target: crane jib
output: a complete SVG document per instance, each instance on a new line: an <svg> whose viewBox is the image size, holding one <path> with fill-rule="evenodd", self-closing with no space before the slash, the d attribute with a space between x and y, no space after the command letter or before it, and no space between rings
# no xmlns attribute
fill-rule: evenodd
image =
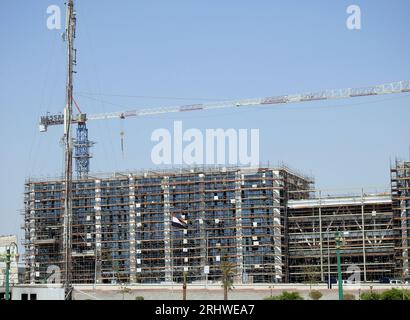
<svg viewBox="0 0 410 320"><path fill-rule="evenodd" d="M72 123L85 122L86 120L123 119L131 117L155 115L174 112L182 112L204 110L216 109L228 107L236 107L256 105L267 105L284 104L322 100L345 99L357 97L374 96L378 95L404 93L410 92L410 81L400 81L380 85L361 88L350 88L330 90L301 94L266 97L259 99L241 100L228 102L224 101L217 103L212 103L211 105L203 104L195 104L172 107L164 107L117 112L92 115L85 119L85 114L80 114L73 117ZM57 115L48 115L40 117L40 131L45 132L48 126L60 125L64 125L64 117L61 113Z"/></svg>
<svg viewBox="0 0 410 320"><path fill-rule="evenodd" d="M128 117L136 117L138 115L137 112L138 111L127 111L123 113L120 116L121 119L124 119Z"/></svg>
<svg viewBox="0 0 410 320"><path fill-rule="evenodd" d="M202 104L194 104L196 105L191 105L181 106L179 110L179 111L183 112L188 111L201 110L205 109L204 108Z"/></svg>

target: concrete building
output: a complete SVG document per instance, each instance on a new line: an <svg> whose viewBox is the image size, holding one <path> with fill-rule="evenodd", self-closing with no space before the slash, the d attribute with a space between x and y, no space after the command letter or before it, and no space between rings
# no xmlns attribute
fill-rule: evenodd
<svg viewBox="0 0 410 320"><path fill-rule="evenodd" d="M17 285L11 288L11 292L12 300L65 300L65 295L64 288L60 285Z"/></svg>
<svg viewBox="0 0 410 320"><path fill-rule="evenodd" d="M202 168L156 172L119 173L113 175L92 177L74 181L73 192L72 248L73 283L116 283L120 282L151 283L182 281L183 272L187 272L189 282L220 280L222 261L227 260L235 266L235 282L282 282L287 276L286 260L284 256L286 212L288 198L306 198L312 183L310 179L285 167L248 169L236 168ZM46 281L51 272L46 269L58 266L63 276L63 184L61 180L38 181L32 180L26 182L25 205L25 240L27 277L32 284ZM172 215L188 220L188 229L179 229L171 226ZM289 193L297 190L301 192Z"/></svg>
<svg viewBox="0 0 410 320"><path fill-rule="evenodd" d="M391 170L392 206L393 204L394 222L394 228L397 234L395 246L394 263L395 261L395 272L396 274L405 278L409 276L409 266L410 222L410 161L396 160L394 165Z"/></svg>
<svg viewBox="0 0 410 320"><path fill-rule="evenodd" d="M185 272L189 283L218 282L221 277L221 263L228 260L234 268L234 280L237 284L326 281L336 278L336 236L339 231L343 238L341 245L342 271L344 279L351 277L369 282L390 278L404 278L408 276L409 195L410 163L398 161L392 169L392 189L381 193L364 191L342 195L328 195L314 189L313 179L284 167L276 168L265 167L250 169L236 167L228 168L193 168L177 170L117 173L74 180L73 192L72 239L72 260L73 282L80 284L95 283L99 284L138 283L147 284L181 282ZM44 283L52 273L63 279L64 274L63 235L63 220L64 186L61 179L38 180L30 179L25 184L25 222L26 278L31 284ZM173 215L187 221L187 229L172 227L171 222Z"/></svg>

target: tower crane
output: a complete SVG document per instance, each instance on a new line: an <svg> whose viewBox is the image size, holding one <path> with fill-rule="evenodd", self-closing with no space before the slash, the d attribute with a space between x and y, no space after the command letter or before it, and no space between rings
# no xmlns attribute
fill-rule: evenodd
<svg viewBox="0 0 410 320"><path fill-rule="evenodd" d="M329 90L312 93L287 95L243 100L224 101L217 103L184 105L171 107L150 108L118 112L88 115L80 110L73 97L73 84L74 68L76 64L76 50L74 46L76 31L76 12L74 8L74 0L66 0L66 26L64 37L67 44L67 68L66 91L66 101L63 114L52 115L48 114L40 118L40 132L46 132L49 126L63 125L64 129L63 137L65 156L64 181L64 190L63 241L64 271L64 286L66 299L70 299L73 291L72 280L72 179L73 168L72 163L75 158L77 178L87 178L89 171L90 149L93 143L88 140L88 130L86 125L87 121L96 120L122 119L181 112L186 112L217 109L272 105L272 106L321 100L345 99L357 97L391 94L410 92L410 81L402 81L361 88ZM76 138L72 137L72 125L77 125ZM77 107L78 113L73 115L73 104Z"/></svg>
<svg viewBox="0 0 410 320"><path fill-rule="evenodd" d="M154 116L158 115L182 112L200 111L233 108L265 106L275 106L324 100L346 99L359 97L383 95L410 92L410 81L399 81L367 87L357 88L335 89L309 93L284 95L261 98L225 101L217 102L153 108L148 108L116 112L88 115L84 113L77 107L79 113L72 116L72 123L77 125L77 133L74 143L77 178L86 178L89 172L89 160L91 157L89 149L94 144L88 140L88 130L86 126L86 121L117 119L126 119L136 117ZM40 132L46 132L50 126L64 125L64 115L61 114L53 115L48 114L40 118L39 127Z"/></svg>
<svg viewBox="0 0 410 320"><path fill-rule="evenodd" d="M74 47L74 42L76 31L76 12L74 8L74 0L68 0L66 3L66 27L64 37L67 44L67 68L66 91L66 101L62 123L64 126L64 133L63 137L65 161L64 172L64 190L65 194L64 201L63 230L63 245L64 267L64 287L66 299L71 299L72 295L72 256L71 252L72 248L72 177L73 143L72 135L73 111L73 82L74 68L76 64L76 50ZM80 124L76 116L76 121L78 124L77 130L80 130ZM77 144L74 148L78 149Z"/></svg>

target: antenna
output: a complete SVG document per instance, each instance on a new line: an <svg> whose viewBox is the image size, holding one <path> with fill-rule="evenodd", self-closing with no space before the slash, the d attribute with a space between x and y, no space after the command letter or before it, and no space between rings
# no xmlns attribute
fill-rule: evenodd
<svg viewBox="0 0 410 320"><path fill-rule="evenodd" d="M75 53L74 44L76 21L76 14L74 10L74 0L68 0L66 7L66 26L67 56L67 71L66 94L66 104L64 110L64 134L63 138L65 150L65 159L64 176L65 190L64 211L63 222L64 220L63 235L64 265L64 279L65 299L71 299L72 287L72 254L72 239L71 235L72 231L72 179L73 147L73 142L71 134L71 129L73 114L72 110L73 104L73 79L75 60Z"/></svg>

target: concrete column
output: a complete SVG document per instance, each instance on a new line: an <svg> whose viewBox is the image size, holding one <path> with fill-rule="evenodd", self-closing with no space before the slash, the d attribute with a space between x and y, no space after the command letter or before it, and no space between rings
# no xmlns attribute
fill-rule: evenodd
<svg viewBox="0 0 410 320"><path fill-rule="evenodd" d="M135 257L136 261L135 266L136 270L135 277L135 282L137 282L137 278L143 273L142 262L142 231L143 227L142 226L141 207L141 203L135 202L134 210L135 212L135 236L134 234L135 242ZM134 191L135 193L135 190L136 186L135 186Z"/></svg>
<svg viewBox="0 0 410 320"><path fill-rule="evenodd" d="M35 223L35 191L34 184L30 184L30 190L28 206L27 210L29 214L28 215L28 224L29 240L28 238L29 243L28 247L30 252L27 252L27 261L29 268L29 278L30 284L36 284L36 276L35 253L35 246L34 242L36 234Z"/></svg>
<svg viewBox="0 0 410 320"><path fill-rule="evenodd" d="M135 189L135 185L134 178L131 174L129 177L129 244L130 268L129 272L130 276L130 282L135 284L136 280L136 222Z"/></svg>
<svg viewBox="0 0 410 320"><path fill-rule="evenodd" d="M101 180L95 180L95 204L94 208L95 214L95 265L96 263L95 270L95 283L101 283L101 266L102 268L101 243L102 239L101 232Z"/></svg>
<svg viewBox="0 0 410 320"><path fill-rule="evenodd" d="M282 238L281 240L282 234L281 227L282 227L281 223L280 192L279 188L280 184L280 171L272 170L273 178L278 180L273 180L273 185L276 189L273 189L273 231L274 253L274 260L275 278L275 282L281 282L283 278L283 274L282 265L283 265L282 258Z"/></svg>
<svg viewBox="0 0 410 320"><path fill-rule="evenodd" d="M207 276L204 272L204 266L208 265L207 256L207 245L206 224L205 220L206 216L205 205L205 176L202 172L199 175L199 186L200 200L199 225L200 247L200 251L201 261L200 272L202 276L203 281L207 281Z"/></svg>
<svg viewBox="0 0 410 320"><path fill-rule="evenodd" d="M320 265L321 277L321 281L324 282L324 275L323 258L323 248L322 229L322 220L321 201L321 191L319 191L319 228L320 254Z"/></svg>
<svg viewBox="0 0 410 320"><path fill-rule="evenodd" d="M242 209L241 205L242 203L242 188L243 176L242 171L238 170L235 175L235 204L236 218L235 216L236 222L236 235L237 261L238 271L237 278L238 276L237 282L242 283L243 281L244 266L243 253L243 240L242 217Z"/></svg>
<svg viewBox="0 0 410 320"><path fill-rule="evenodd" d="M364 197L363 190L362 188L361 199L361 210L362 228L362 245L363 263L364 281L365 282L367 282L367 278L366 261L366 249L365 244L366 246L365 235L365 227L364 208Z"/></svg>
<svg viewBox="0 0 410 320"><path fill-rule="evenodd" d="M165 257L165 282L173 282L173 264L172 259L173 259L171 250L172 250L171 218L170 211L170 202L169 195L170 197L169 184L169 177L164 176L162 181L162 185L164 200L164 208L163 206L164 214L163 220L164 226L164 235Z"/></svg>
<svg viewBox="0 0 410 320"><path fill-rule="evenodd" d="M401 212L400 216L401 220L401 238L402 256L403 262L402 275L404 276L408 276L409 274L409 267L408 242L408 238L407 234L408 230L408 223L407 216L406 201L401 199L400 204Z"/></svg>

